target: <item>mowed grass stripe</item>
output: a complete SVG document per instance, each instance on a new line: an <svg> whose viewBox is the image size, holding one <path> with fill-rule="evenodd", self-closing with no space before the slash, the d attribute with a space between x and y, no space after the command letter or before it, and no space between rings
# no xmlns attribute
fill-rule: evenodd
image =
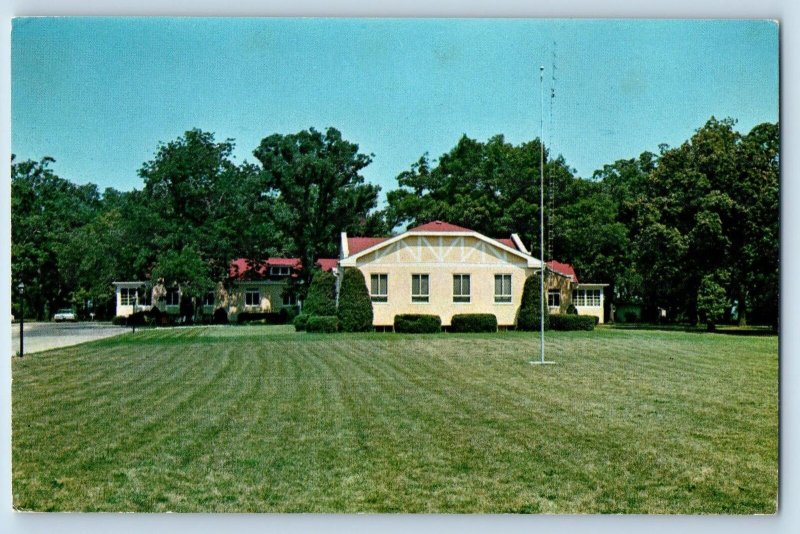
<svg viewBox="0 0 800 534"><path fill-rule="evenodd" d="M711 335L603 330L587 333L548 333L548 359L557 359L557 366L533 367L526 362L538 356L538 337L519 333L471 336L293 335L284 330L253 327L143 331L79 351L64 351L14 367L14 503L21 508L82 510L271 511L650 512L768 512L774 510L777 482L777 339ZM62 399L68 399L62 420L51 415L48 423L80 419L86 428L65 433L19 422L47 406L55 414ZM99 381L103 401L91 405L91 380ZM129 365L135 354L144 354L159 365ZM108 386L116 381L132 385L118 390ZM102 432L111 425L123 439Z"/></svg>

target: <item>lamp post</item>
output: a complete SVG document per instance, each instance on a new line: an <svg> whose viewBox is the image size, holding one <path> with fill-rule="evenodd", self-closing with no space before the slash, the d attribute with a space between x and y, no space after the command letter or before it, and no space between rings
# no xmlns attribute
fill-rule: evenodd
<svg viewBox="0 0 800 534"><path fill-rule="evenodd" d="M20 313L20 350L19 352L20 358L24 357L24 284L21 280L17 287L18 287L20 298L20 306L21 308Z"/></svg>

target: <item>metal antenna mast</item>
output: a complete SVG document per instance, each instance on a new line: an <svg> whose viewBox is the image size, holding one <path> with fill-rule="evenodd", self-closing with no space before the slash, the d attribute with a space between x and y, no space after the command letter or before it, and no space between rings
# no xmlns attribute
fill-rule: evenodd
<svg viewBox="0 0 800 534"><path fill-rule="evenodd" d="M547 227L547 259L553 260L553 221L555 201L555 195L554 178L550 168L548 168L548 183L549 207ZM556 43L554 40L553 47L553 58L551 79L549 128L547 145L551 150L551 160L552 154L553 133L555 130L553 114L554 103L556 92Z"/></svg>
<svg viewBox="0 0 800 534"><path fill-rule="evenodd" d="M539 243L540 247L540 361L530 361L531 364L551 364L556 362L549 362L544 360L545 349L544 326L544 283L546 267L544 261L544 159L543 126L544 122L543 93L543 80L544 66L540 66L540 174L540 238Z"/></svg>

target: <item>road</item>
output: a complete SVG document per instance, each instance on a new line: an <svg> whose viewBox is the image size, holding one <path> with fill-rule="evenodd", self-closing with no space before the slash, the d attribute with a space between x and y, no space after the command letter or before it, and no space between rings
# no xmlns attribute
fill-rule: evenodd
<svg viewBox="0 0 800 534"><path fill-rule="evenodd" d="M130 328L111 325L107 323L88 322L68 323L36 322L26 322L24 336L25 354L33 353L77 344L130 332ZM19 322L12 324L12 337L11 354L16 355L19 350Z"/></svg>

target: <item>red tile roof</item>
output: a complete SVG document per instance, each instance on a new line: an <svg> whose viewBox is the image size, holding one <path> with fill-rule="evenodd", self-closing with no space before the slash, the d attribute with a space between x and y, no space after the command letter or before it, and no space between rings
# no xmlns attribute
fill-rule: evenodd
<svg viewBox="0 0 800 534"><path fill-rule="evenodd" d="M317 260L317 264L322 270L326 271L330 271L337 267L339 259L334 258L321 258Z"/></svg>
<svg viewBox="0 0 800 534"><path fill-rule="evenodd" d="M348 252L350 256L371 247L388 239L388 237L348 237Z"/></svg>
<svg viewBox="0 0 800 534"><path fill-rule="evenodd" d="M513 249L518 250L516 243L514 243L513 239L509 238L493 238L494 240L499 242Z"/></svg>
<svg viewBox="0 0 800 534"><path fill-rule="evenodd" d="M442 232L471 232L473 230L448 223L437 220L409 229L408 232L429 232L433 231Z"/></svg>
<svg viewBox="0 0 800 534"><path fill-rule="evenodd" d="M241 279L245 278L254 279L263 278L268 275L268 267L275 266L290 267L295 271L300 269L302 264L299 258L283 258L278 257L265 259L256 265L251 261L245 258L238 258L233 260L230 265L229 272L230 277L236 279ZM338 259L330 258L319 258L316 263L322 269L328 271L336 267L338 263Z"/></svg>
<svg viewBox="0 0 800 534"><path fill-rule="evenodd" d="M545 264L553 271L563 275L571 277L575 283L578 283L578 279L573 266L569 264L551 260Z"/></svg>

